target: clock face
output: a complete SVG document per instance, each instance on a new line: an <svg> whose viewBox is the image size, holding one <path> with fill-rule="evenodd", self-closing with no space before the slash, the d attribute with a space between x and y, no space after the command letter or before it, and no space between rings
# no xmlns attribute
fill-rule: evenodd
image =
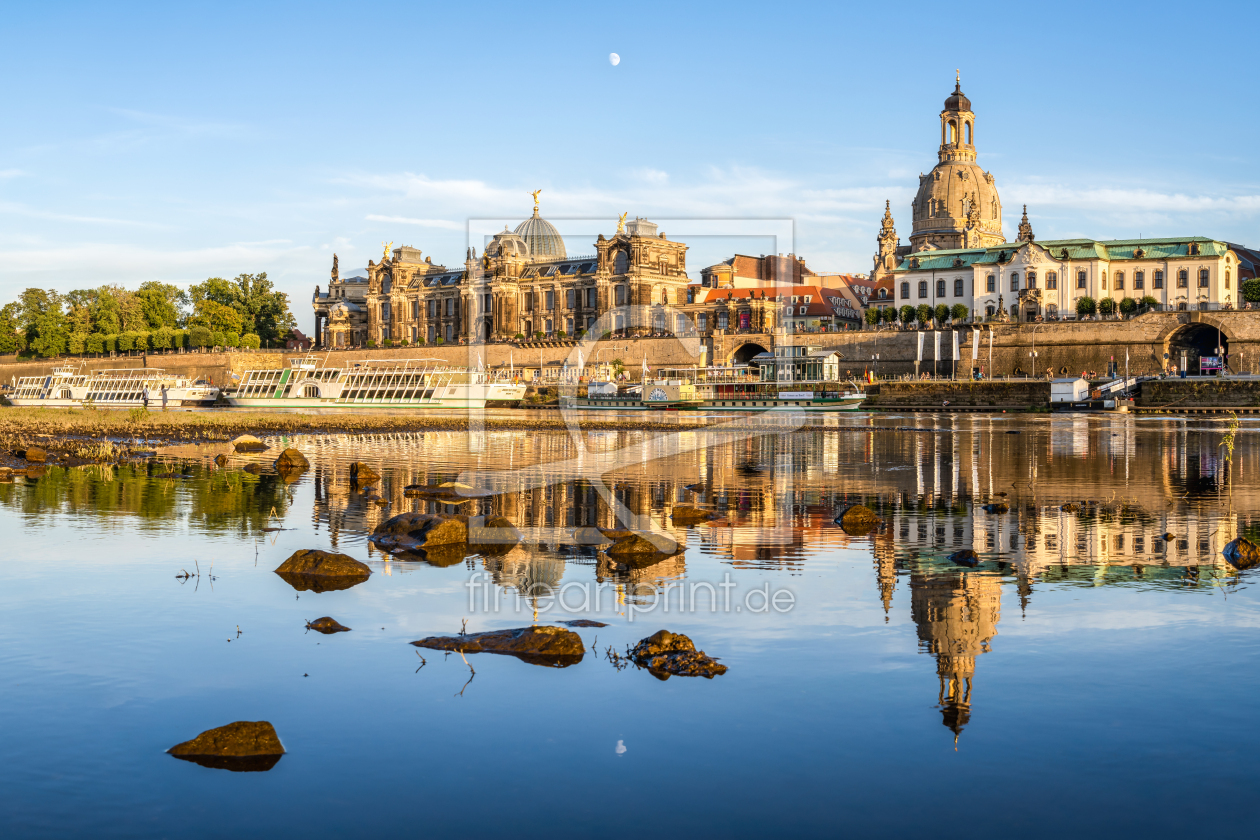
<svg viewBox="0 0 1260 840"><path fill-rule="evenodd" d="M649 396L649 401L663 401L667 399L667 394L663 389L657 388L652 390Z"/></svg>

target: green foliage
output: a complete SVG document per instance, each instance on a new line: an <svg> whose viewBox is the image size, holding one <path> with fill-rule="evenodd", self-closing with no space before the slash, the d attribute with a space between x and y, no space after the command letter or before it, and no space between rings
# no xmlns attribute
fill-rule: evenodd
<svg viewBox="0 0 1260 840"><path fill-rule="evenodd" d="M227 346L227 333L222 331L216 331L212 333L212 346L221 347Z"/></svg>
<svg viewBox="0 0 1260 840"><path fill-rule="evenodd" d="M158 328L152 335L152 345L155 350L163 350L172 349L175 345L176 330L164 325Z"/></svg>
<svg viewBox="0 0 1260 840"><path fill-rule="evenodd" d="M239 346L241 338L239 334L235 332L229 332L224 334L224 343L220 346L235 348Z"/></svg>
<svg viewBox="0 0 1260 840"><path fill-rule="evenodd" d="M41 356L48 357L56 356L66 352L68 335L64 322L60 298L49 298L49 308L38 316L32 328L27 333L28 344L31 350Z"/></svg>
<svg viewBox="0 0 1260 840"><path fill-rule="evenodd" d="M211 278L204 282L190 287L189 296L194 308L194 317L198 315L197 306L205 300L235 310L241 320L234 325L220 323L207 325L227 331L247 331L258 335L265 342L281 345L297 323L290 311L287 295L275 290L264 271L258 274L241 274L231 281L220 278Z"/></svg>
<svg viewBox="0 0 1260 840"><path fill-rule="evenodd" d="M515 334L514 339L519 341L524 339L524 335L525 334L517 332L519 333Z"/></svg>
<svg viewBox="0 0 1260 840"><path fill-rule="evenodd" d="M207 327L199 325L191 327L188 333L188 342L190 347L197 348L202 348L212 346L213 335Z"/></svg>
<svg viewBox="0 0 1260 840"><path fill-rule="evenodd" d="M1083 296L1077 300L1075 306L1077 315L1083 317L1095 314L1097 307L1096 301L1091 297L1087 296Z"/></svg>
<svg viewBox="0 0 1260 840"><path fill-rule="evenodd" d="M612 331L608 330L605 330L600 338L605 339L612 339ZM522 335L517 337L523 337Z"/></svg>
<svg viewBox="0 0 1260 840"><path fill-rule="evenodd" d="M0 309L0 354L14 354L25 350L26 344L24 336L19 332L19 324L20 306L16 303L10 303Z"/></svg>
<svg viewBox="0 0 1260 840"><path fill-rule="evenodd" d="M927 304L920 304L915 310L916 319L921 326L926 326L931 320L933 316L933 308Z"/></svg>
<svg viewBox="0 0 1260 840"><path fill-rule="evenodd" d="M566 332L562 330L558 330L555 334L557 338L561 338L562 339L567 337Z"/></svg>
<svg viewBox="0 0 1260 840"><path fill-rule="evenodd" d="M871 326L875 326L879 324L881 318L880 311L876 308L868 308L864 314L865 323Z"/></svg>
<svg viewBox="0 0 1260 840"><path fill-rule="evenodd" d="M1115 312L1116 306L1115 300L1109 297L1105 297L1098 300L1097 305L1098 312L1102 315L1109 316Z"/></svg>
<svg viewBox="0 0 1260 840"><path fill-rule="evenodd" d="M536 331L534 335L536 340L541 340L545 338L545 334L541 331Z"/></svg>
<svg viewBox="0 0 1260 840"><path fill-rule="evenodd" d="M188 306L189 294L175 286L154 281L149 281L142 284L134 295L141 302L141 308L147 327L152 330L177 327L182 310Z"/></svg>
<svg viewBox="0 0 1260 840"><path fill-rule="evenodd" d="M957 322L961 322L966 320L970 313L968 307L960 303L952 306L950 310L950 316L953 321Z"/></svg>
<svg viewBox="0 0 1260 840"><path fill-rule="evenodd" d="M67 347L67 351L72 354L81 354L85 352L85 348L87 335L81 332L73 332L68 336Z"/></svg>
<svg viewBox="0 0 1260 840"><path fill-rule="evenodd" d="M950 308L945 304L938 304L934 307L933 312L935 319L938 324L944 323L945 320L949 318L950 312Z"/></svg>
<svg viewBox="0 0 1260 840"><path fill-rule="evenodd" d="M133 422L137 422L146 418L149 414L148 409L142 406L138 406L130 409L128 413L129 419Z"/></svg>
<svg viewBox="0 0 1260 840"><path fill-rule="evenodd" d="M1126 297L1119 301L1119 311L1126 316L1132 315L1138 307L1137 301L1132 298Z"/></svg>
<svg viewBox="0 0 1260 840"><path fill-rule="evenodd" d="M916 316L916 311L914 307L909 305L903 305L898 312L900 321L904 324L908 324L914 321Z"/></svg>
<svg viewBox="0 0 1260 840"><path fill-rule="evenodd" d="M1260 278L1246 280L1241 284L1242 298L1248 302L1260 302Z"/></svg>
<svg viewBox="0 0 1260 840"><path fill-rule="evenodd" d="M880 318L885 323L893 323L897 321L898 313L896 306L890 306L880 310Z"/></svg>
<svg viewBox="0 0 1260 840"><path fill-rule="evenodd" d="M374 348L378 345L375 339L369 338L366 343L367 348Z"/></svg>
<svg viewBox="0 0 1260 840"><path fill-rule="evenodd" d="M117 351L117 342L118 336L114 334L104 335L102 339L102 352L113 352Z"/></svg>
<svg viewBox="0 0 1260 840"><path fill-rule="evenodd" d="M1148 295L1141 298L1141 305L1145 307L1154 307L1159 305L1159 300L1152 296Z"/></svg>
<svg viewBox="0 0 1260 840"><path fill-rule="evenodd" d="M105 336L98 333L93 333L86 336L85 343L85 352L90 353L100 353L105 352L104 343Z"/></svg>
<svg viewBox="0 0 1260 840"><path fill-rule="evenodd" d="M442 345L446 342L442 336L438 336L435 341L436 346L437 345Z"/></svg>
<svg viewBox="0 0 1260 840"><path fill-rule="evenodd" d="M261 338L256 334L248 333L242 336L241 335L239 346L244 349L258 349L261 345Z"/></svg>
<svg viewBox="0 0 1260 840"><path fill-rule="evenodd" d="M134 334L127 332L119 333L116 340L116 347L119 352L128 352L134 349Z"/></svg>

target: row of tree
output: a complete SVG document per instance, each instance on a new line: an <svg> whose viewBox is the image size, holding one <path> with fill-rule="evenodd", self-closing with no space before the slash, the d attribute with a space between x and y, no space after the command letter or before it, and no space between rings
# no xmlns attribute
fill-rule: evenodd
<svg viewBox="0 0 1260 840"><path fill-rule="evenodd" d="M922 304L917 307L906 305L899 308L891 307L882 310L873 308L867 310L864 316L867 325L875 326L882 322L889 324L899 322L906 326L916 323L922 327L930 326L934 322L938 325L942 325L948 321L962 322L968 317L970 310L962 304L956 304L951 307L941 303L934 307L926 304Z"/></svg>
<svg viewBox="0 0 1260 840"><path fill-rule="evenodd" d="M65 293L35 288L27 288L17 300L0 308L0 354L22 353L47 357L67 354L214 346L235 347L279 346L296 326L286 294L275 290L266 273L238 275L233 281L214 277L185 289L152 280L133 291L114 285Z"/></svg>

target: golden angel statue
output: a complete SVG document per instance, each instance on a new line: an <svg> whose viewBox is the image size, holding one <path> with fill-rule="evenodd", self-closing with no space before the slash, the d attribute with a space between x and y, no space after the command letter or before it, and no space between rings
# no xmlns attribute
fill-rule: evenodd
<svg viewBox="0 0 1260 840"><path fill-rule="evenodd" d="M390 257L390 253L392 249L393 242L391 241L387 243L383 242L383 252L382 261L387 261Z"/></svg>
<svg viewBox="0 0 1260 840"><path fill-rule="evenodd" d="M625 228L624 227L625 220L628 215L628 211L623 213L619 215L617 229L617 233L624 233Z"/></svg>
<svg viewBox="0 0 1260 840"><path fill-rule="evenodd" d="M542 190L540 189L531 192L534 202L534 210L536 213L539 209L539 201L538 197Z"/></svg>

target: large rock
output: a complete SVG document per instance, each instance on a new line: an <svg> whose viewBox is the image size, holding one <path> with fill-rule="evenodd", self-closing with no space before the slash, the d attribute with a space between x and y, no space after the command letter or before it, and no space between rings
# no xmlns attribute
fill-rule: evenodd
<svg viewBox="0 0 1260 840"><path fill-rule="evenodd" d="M719 519L719 515L712 512L691 506L680 506L673 507L671 518L676 525L684 526Z"/></svg>
<svg viewBox="0 0 1260 840"><path fill-rule="evenodd" d="M12 468L6 467L0 467L0 483L13 483L14 472Z"/></svg>
<svg viewBox="0 0 1260 840"><path fill-rule="evenodd" d="M352 629L345 626L330 617L325 616L307 623L306 627L326 635L341 632L347 632Z"/></svg>
<svg viewBox="0 0 1260 840"><path fill-rule="evenodd" d="M861 536L866 535L877 529L881 523L879 516L871 509L863 505L855 504L844 509L840 515L836 517L835 522L840 525L845 532L853 536Z"/></svg>
<svg viewBox="0 0 1260 840"><path fill-rule="evenodd" d="M994 514L1000 514L1009 512L1010 508L1005 502L1000 502L983 505L983 508L986 512Z"/></svg>
<svg viewBox="0 0 1260 840"><path fill-rule="evenodd" d="M409 512L394 516L378 525L370 538L376 545L386 551L420 551L446 545L466 544L468 540L468 517L460 515L432 514Z"/></svg>
<svg viewBox="0 0 1260 840"><path fill-rule="evenodd" d="M321 592L346 589L365 581L372 574L369 567L347 555L319 550L298 550L274 571L297 590Z"/></svg>
<svg viewBox="0 0 1260 840"><path fill-rule="evenodd" d="M33 463L44 463L47 459L47 453L44 448L36 446L30 446L23 451L22 455L26 461Z"/></svg>
<svg viewBox="0 0 1260 840"><path fill-rule="evenodd" d="M680 546L670 538L649 532L643 532L624 530L600 529L601 534L613 541L612 545L606 547L604 551L608 556L619 559L629 557L658 555L671 556L680 553Z"/></svg>
<svg viewBox="0 0 1260 840"><path fill-rule="evenodd" d="M349 465L349 477L350 483L354 486L365 486L373 484L379 481L381 476L374 471L370 466L362 462L354 462Z"/></svg>
<svg viewBox="0 0 1260 840"><path fill-rule="evenodd" d="M701 651L697 651L691 639L683 634L675 634L664 629L639 642L630 652L629 656L636 663L661 680L668 679L670 675L685 676L701 676L708 678L726 673L727 668Z"/></svg>
<svg viewBox="0 0 1260 840"><path fill-rule="evenodd" d="M948 556L948 560L957 565L971 568L975 568L980 562L979 555L972 549L963 549Z"/></svg>
<svg viewBox="0 0 1260 840"><path fill-rule="evenodd" d="M511 655L533 664L564 667L580 662L585 652L584 644L577 633L563 628L551 626L534 626L530 627L461 635L429 637L410 643L418 647L467 653L485 652Z"/></svg>
<svg viewBox="0 0 1260 840"><path fill-rule="evenodd" d="M1247 538L1240 536L1226 545L1222 552L1226 560L1238 570L1246 570L1257 566L1260 562L1260 547Z"/></svg>
<svg viewBox="0 0 1260 840"><path fill-rule="evenodd" d="M193 739L179 744L169 749L168 753L178 758L191 761L207 767L237 771L266 771L275 766L285 751L272 724L266 721L237 721L224 726L205 731Z"/></svg>
<svg viewBox="0 0 1260 840"><path fill-rule="evenodd" d="M251 435L243 434L230 441L236 452L241 453L249 453L265 451L270 448L266 443Z"/></svg>
<svg viewBox="0 0 1260 840"><path fill-rule="evenodd" d="M523 535L510 520L502 516L472 517L467 520L469 547L481 554L504 554L519 544Z"/></svg>
<svg viewBox="0 0 1260 840"><path fill-rule="evenodd" d="M303 471L309 469L310 464L306 457L299 451L292 448L284 450L274 463L275 468L279 472L286 472Z"/></svg>

